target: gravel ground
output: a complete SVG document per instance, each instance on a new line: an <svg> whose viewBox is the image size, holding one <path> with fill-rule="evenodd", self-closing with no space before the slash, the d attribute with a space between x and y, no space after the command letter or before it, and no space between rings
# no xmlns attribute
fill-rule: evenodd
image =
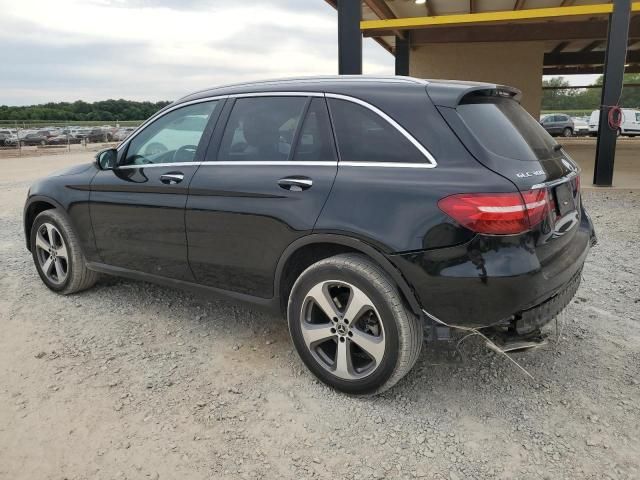
<svg viewBox="0 0 640 480"><path fill-rule="evenodd" d="M638 249L640 234L640 192L597 190L585 192L585 202L596 224L600 242L588 259L581 288L559 324L560 337L543 348L513 357L535 377L532 381L507 360L483 347L478 337L463 342L464 360L446 351L425 350L412 372L392 390L372 399L349 398L325 387L308 374L292 348L284 320L239 305L136 282L105 277L93 290L64 298L48 291L40 281L22 239L21 210L28 185L38 175L87 158L86 154L61 156L2 160L7 175L0 182L0 249L2 269L0 293L0 478L56 479L291 478L417 478L628 479L640 477L640 287Z"/></svg>

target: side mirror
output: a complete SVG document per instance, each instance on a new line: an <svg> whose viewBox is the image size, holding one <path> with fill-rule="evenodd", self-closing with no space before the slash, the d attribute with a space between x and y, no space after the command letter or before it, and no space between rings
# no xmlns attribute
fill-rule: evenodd
<svg viewBox="0 0 640 480"><path fill-rule="evenodd" d="M110 170L114 168L117 164L117 151L115 148L111 148L100 151L96 155L96 163L98 167L102 170Z"/></svg>

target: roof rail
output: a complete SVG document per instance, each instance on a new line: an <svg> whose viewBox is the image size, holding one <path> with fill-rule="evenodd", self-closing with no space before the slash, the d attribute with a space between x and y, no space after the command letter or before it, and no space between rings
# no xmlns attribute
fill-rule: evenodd
<svg viewBox="0 0 640 480"><path fill-rule="evenodd" d="M405 76L392 76L394 75L382 76L354 75L327 75L325 76L293 77L289 78L260 80L228 84L204 89L192 92L180 99L206 92L214 91L227 88L255 86L266 86L293 83L306 83L339 82L376 82L399 83L407 83L423 85L427 85L429 82L425 80L413 77Z"/></svg>

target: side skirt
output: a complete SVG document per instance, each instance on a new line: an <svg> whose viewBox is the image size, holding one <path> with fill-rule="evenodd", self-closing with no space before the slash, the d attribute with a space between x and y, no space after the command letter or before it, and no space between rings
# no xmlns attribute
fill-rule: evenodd
<svg viewBox="0 0 640 480"><path fill-rule="evenodd" d="M183 290L204 295L211 295L216 297L240 302L267 310L273 313L279 313L279 302L272 298L263 298L240 293L180 280L160 276L138 271L95 262L87 262L87 268L100 273L152 283Z"/></svg>

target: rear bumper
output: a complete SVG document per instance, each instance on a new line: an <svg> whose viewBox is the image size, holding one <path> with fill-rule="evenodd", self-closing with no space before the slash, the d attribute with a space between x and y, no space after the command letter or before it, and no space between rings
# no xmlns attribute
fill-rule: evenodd
<svg viewBox="0 0 640 480"><path fill-rule="evenodd" d="M479 327L509 323L522 319L520 330L524 333L533 325L540 325L549 321L570 301L578 287L582 268L591 245L596 242L591 220L583 209L578 223L565 238L555 238L553 249L545 243L536 232L515 236L477 236L466 244L440 249L388 256L390 260L397 267L413 289L422 308L449 325Z"/></svg>

